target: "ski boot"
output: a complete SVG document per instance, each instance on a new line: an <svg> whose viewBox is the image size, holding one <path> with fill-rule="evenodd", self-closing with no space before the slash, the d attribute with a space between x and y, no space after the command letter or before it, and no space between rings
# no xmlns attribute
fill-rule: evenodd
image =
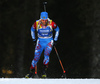
<svg viewBox="0 0 100 84"><path fill-rule="evenodd" d="M33 78L33 77L35 74L35 69L30 69L30 73L25 76L25 78Z"/></svg>
<svg viewBox="0 0 100 84"><path fill-rule="evenodd" d="M42 73L42 78L47 78L47 76L45 72L43 75Z"/></svg>
<svg viewBox="0 0 100 84"><path fill-rule="evenodd" d="M42 78L47 78L47 74L46 74L48 66L46 65L44 65L43 68Z"/></svg>

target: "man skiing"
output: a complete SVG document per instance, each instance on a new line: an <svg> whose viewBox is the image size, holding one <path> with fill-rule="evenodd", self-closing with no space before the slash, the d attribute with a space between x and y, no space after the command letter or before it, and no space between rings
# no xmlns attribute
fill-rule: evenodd
<svg viewBox="0 0 100 84"><path fill-rule="evenodd" d="M35 70L35 66L36 66L38 61L39 61L41 54L43 51L44 49L44 55L43 66L44 64L43 69L42 78L43 78L47 77L46 73L48 66L49 60L49 56L52 49L53 45L55 45L58 39L59 33L59 28L56 24L56 23L52 21L52 20L48 18L48 13L46 12L41 12L40 17L40 19L38 20L32 25L31 30L31 34L34 44L36 44L34 58L32 61L30 69L30 73L25 76L25 78L32 78L34 76ZM35 31L37 31L37 34L38 38L36 41ZM54 35L55 35L53 39L53 30L54 32L55 30L55 34Z"/></svg>

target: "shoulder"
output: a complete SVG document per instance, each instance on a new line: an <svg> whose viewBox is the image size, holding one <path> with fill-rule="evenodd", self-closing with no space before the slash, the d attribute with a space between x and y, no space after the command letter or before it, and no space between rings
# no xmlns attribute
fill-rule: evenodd
<svg viewBox="0 0 100 84"><path fill-rule="evenodd" d="M33 23L32 27L35 29L36 29L38 24L40 21L41 20L35 20L37 21Z"/></svg>
<svg viewBox="0 0 100 84"><path fill-rule="evenodd" d="M53 29L57 28L57 25L53 20L49 19L50 23L51 24Z"/></svg>
<svg viewBox="0 0 100 84"><path fill-rule="evenodd" d="M36 29L36 22L34 22L33 26L32 24L33 29Z"/></svg>
<svg viewBox="0 0 100 84"><path fill-rule="evenodd" d="M57 26L56 23L50 19L48 19L50 23L50 24L54 30Z"/></svg>
<svg viewBox="0 0 100 84"><path fill-rule="evenodd" d="M51 25L52 23L52 28L54 28L54 30L57 26L57 25L53 20L52 22Z"/></svg>

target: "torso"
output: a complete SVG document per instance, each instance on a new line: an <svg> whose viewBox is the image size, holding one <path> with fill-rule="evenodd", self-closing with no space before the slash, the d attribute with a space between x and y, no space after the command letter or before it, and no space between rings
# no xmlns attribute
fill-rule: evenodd
<svg viewBox="0 0 100 84"><path fill-rule="evenodd" d="M57 26L53 21L49 19L48 22L47 26L42 26L41 22L39 21L41 20L37 20L33 25L33 28L37 30L38 38L52 38L53 36L53 28L54 30Z"/></svg>
<svg viewBox="0 0 100 84"><path fill-rule="evenodd" d="M38 35L38 37L41 38L51 38L52 36L52 26L50 25L46 25L48 26L39 26L38 31L37 29Z"/></svg>

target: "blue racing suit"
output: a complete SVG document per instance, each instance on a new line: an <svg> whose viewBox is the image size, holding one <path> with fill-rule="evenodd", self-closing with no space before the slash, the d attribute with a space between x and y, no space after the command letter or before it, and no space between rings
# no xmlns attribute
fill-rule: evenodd
<svg viewBox="0 0 100 84"><path fill-rule="evenodd" d="M54 41L57 41L58 40L59 32L59 27L56 25L57 24L48 18L48 24L46 26L42 26L41 22L42 21L38 20L32 25L31 30L31 35L33 40L36 40L35 33L35 31L37 31L37 35L38 37L35 49L34 59L32 61L30 69L31 68L35 68L35 66L36 66L38 61L39 61L41 54L43 51L44 49L44 58L43 63L44 65L48 65L49 61L49 56L52 49L52 48ZM55 35L53 39L53 29L55 31Z"/></svg>

